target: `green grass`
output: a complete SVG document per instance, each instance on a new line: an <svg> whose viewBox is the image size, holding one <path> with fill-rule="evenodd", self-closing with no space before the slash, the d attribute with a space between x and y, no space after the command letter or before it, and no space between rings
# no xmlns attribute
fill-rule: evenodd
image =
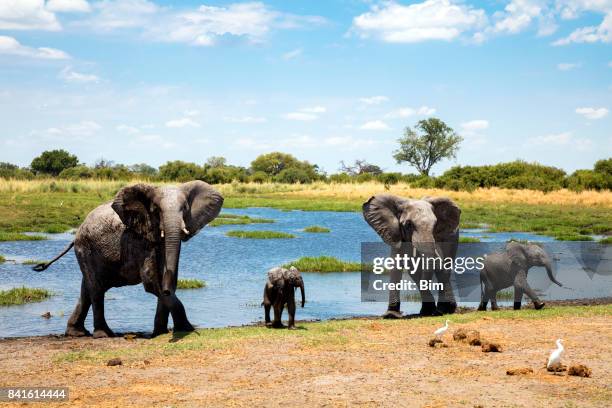
<svg viewBox="0 0 612 408"><path fill-rule="evenodd" d="M605 237L607 238L600 239L598 242L602 244L612 244L612 237Z"/></svg>
<svg viewBox="0 0 612 408"><path fill-rule="evenodd" d="M238 238L259 239L276 239L295 238L295 235L287 233L274 231L254 231L234 230L226 232L226 236Z"/></svg>
<svg viewBox="0 0 612 408"><path fill-rule="evenodd" d="M249 326L213 329L201 329L188 334L163 335L147 341L133 342L130 346L118 347L114 344L90 350L73 351L58 354L55 361L59 363L82 362L97 364L119 356L125 362L139 361L156 356L169 356L189 352L199 353L210 350L226 350L233 347L239 347L244 341L257 341L262 342L272 338L285 338L289 341L297 343L301 347L344 347L348 344L358 344L362 340L361 331L368 330L373 321L364 319L351 319L347 320L333 320L318 322L298 323L299 330L271 330L261 326ZM415 326L427 326L442 325L447 317L455 324L463 324L486 318L492 320L518 320L549 319L568 316L573 317L612 316L612 305L597 305L593 306L560 306L547 307L541 310L528 309L475 312L417 319L384 320L380 319L375 320L377 325L384 326L384 330L392 331L396 327L408 325Z"/></svg>
<svg viewBox="0 0 612 408"><path fill-rule="evenodd" d="M223 225L244 225L253 224L272 223L276 222L272 219L260 218L254 218L244 215L222 213L208 225L212 227L215 227Z"/></svg>
<svg viewBox="0 0 612 408"><path fill-rule="evenodd" d="M201 288L206 287L206 282L198 279L178 279L177 285L177 289L197 289Z"/></svg>
<svg viewBox="0 0 612 408"><path fill-rule="evenodd" d="M358 262L351 262L345 261L329 256L320 256L316 257L303 257L284 265L287 268L291 266L294 266L302 272L357 272L361 271L361 264Z"/></svg>
<svg viewBox="0 0 612 408"><path fill-rule="evenodd" d="M45 240L46 238L45 236L37 235L29 235L21 233L9 232L0 232L0 241L34 241Z"/></svg>
<svg viewBox="0 0 612 408"><path fill-rule="evenodd" d="M23 265L35 265L48 262L48 261L39 260L29 259L22 262L20 263Z"/></svg>
<svg viewBox="0 0 612 408"><path fill-rule="evenodd" d="M6 260L6 258L1 255L0 256L0 263L4 263Z"/></svg>
<svg viewBox="0 0 612 408"><path fill-rule="evenodd" d="M482 241L478 238L474 237L459 237L459 243L478 243Z"/></svg>
<svg viewBox="0 0 612 408"><path fill-rule="evenodd" d="M586 235L566 234L565 234L563 235L554 236L556 237L554 238L560 241L591 241L595 240L590 236Z"/></svg>
<svg viewBox="0 0 612 408"><path fill-rule="evenodd" d="M51 297L52 293L44 289L36 288L29 288L25 287L15 288L8 290L0 290L0 306L19 305L34 302L39 302Z"/></svg>
<svg viewBox="0 0 612 408"><path fill-rule="evenodd" d="M314 233L329 233L331 230L329 228L318 226L311 226L304 228L303 232Z"/></svg>

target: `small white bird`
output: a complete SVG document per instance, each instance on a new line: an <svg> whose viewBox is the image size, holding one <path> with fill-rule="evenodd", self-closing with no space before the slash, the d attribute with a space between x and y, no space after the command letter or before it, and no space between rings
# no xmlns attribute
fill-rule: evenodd
<svg viewBox="0 0 612 408"><path fill-rule="evenodd" d="M557 339L556 342L557 348L551 352L551 353L548 360L547 367L548 368L550 368L556 365L560 364L561 358L562 353L564 352L564 348L562 344L562 339Z"/></svg>
<svg viewBox="0 0 612 408"><path fill-rule="evenodd" d="M434 332L434 334L436 337L437 338L441 337L448 329L448 325L449 321L448 318L445 323L445 326L438 329Z"/></svg>

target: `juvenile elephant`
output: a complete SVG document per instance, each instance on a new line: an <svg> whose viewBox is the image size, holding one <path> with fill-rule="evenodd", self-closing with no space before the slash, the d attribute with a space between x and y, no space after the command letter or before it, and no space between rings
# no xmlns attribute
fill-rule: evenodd
<svg viewBox="0 0 612 408"><path fill-rule="evenodd" d="M481 289L481 301L478 310L485 310L490 299L492 311L498 309L496 298L497 291L514 285L514 309L519 310L521 306L521 302L524 292L533 301L535 309L542 309L545 305L527 283L527 275L530 268L534 266L544 266L550 280L559 286L563 286L555 278L552 273L552 260L542 247L536 244L525 244L513 241L507 244L504 252L493 253L486 256L480 275Z"/></svg>
<svg viewBox="0 0 612 408"><path fill-rule="evenodd" d="M113 337L113 333L107 324L104 314L104 293L111 288L143 283L145 290L158 297L153 336L168 332L168 315L172 314L175 331L194 331L186 316L184 307L175 294L177 283L181 241L187 241L218 215L223 203L223 196L203 181L193 181L177 186L158 187L146 184L138 184L122 188L112 201L101 205L90 212L76 233L75 239L61 254L51 261L34 267L38 271L42 271L64 255L74 246L77 259L83 276L79 301L67 324L66 336L83 336L89 334L84 325L89 308L93 306L94 337Z"/></svg>
<svg viewBox="0 0 612 408"><path fill-rule="evenodd" d="M301 307L304 307L305 301L305 295L303 278L300 273L295 267L291 266L290 269L278 267L271 269L268 273L268 278L264 289L263 300L262 304L265 310L265 325L280 328L284 327L281 321L282 313L286 303L289 317L288 324L288 329L295 329L295 313L296 309L295 302L295 289L300 288L301 292ZM274 322L270 321L270 310L273 305L274 309Z"/></svg>
<svg viewBox="0 0 612 408"><path fill-rule="evenodd" d="M457 250L461 209L450 199L439 197L426 197L420 200L407 199L387 194L372 196L363 206L363 214L366 221L391 248L391 258L397 255L422 256L432 259L455 259ZM411 277L417 285L422 280L430 281L435 273L438 282L443 284L443 288L439 291L438 304L436 308L435 300L430 290L420 290L422 302L421 315L431 315L453 313L457 307L450 281L451 269L418 268ZM383 317L390 318L401 318L399 290L390 290L388 309ZM397 283L401 280L402 271L394 268L390 273L390 283Z"/></svg>

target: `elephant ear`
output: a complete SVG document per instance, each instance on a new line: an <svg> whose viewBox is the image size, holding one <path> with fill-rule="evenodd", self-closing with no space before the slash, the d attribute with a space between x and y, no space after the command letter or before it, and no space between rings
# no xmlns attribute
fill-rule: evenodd
<svg viewBox="0 0 612 408"><path fill-rule="evenodd" d="M137 184L132 186L124 187L117 193L111 206L126 227L130 230L138 234L151 241L156 239L155 233L156 229L155 226L160 224L153 201L156 191L155 187L144 184Z"/></svg>
<svg viewBox="0 0 612 408"><path fill-rule="evenodd" d="M520 243L512 241L506 245L506 252L509 257L511 261L513 266L518 267L521 269L525 269L528 264L528 257L524 246Z"/></svg>
<svg viewBox="0 0 612 408"><path fill-rule="evenodd" d="M461 211L454 201L449 198L443 197L425 197L423 199L431 204L437 220L434 230L434 237L437 242L442 242L446 241L452 237L457 233L459 226Z"/></svg>
<svg viewBox="0 0 612 408"><path fill-rule="evenodd" d="M268 271L268 279L272 285L278 288L282 287L284 284L284 273L285 269L280 267L276 267Z"/></svg>
<svg viewBox="0 0 612 408"><path fill-rule="evenodd" d="M208 184L198 180L185 183L181 186L181 190L186 194L189 205L189 211L184 215L184 220L189 233L184 239L186 241L196 234L207 224L217 217L225 200L222 195Z"/></svg>
<svg viewBox="0 0 612 408"><path fill-rule="evenodd" d="M366 202L362 206L363 215L366 221L388 245L395 246L402 241L402 235L400 221L401 211L401 206L406 200L396 196L387 194L381 194L373 196Z"/></svg>

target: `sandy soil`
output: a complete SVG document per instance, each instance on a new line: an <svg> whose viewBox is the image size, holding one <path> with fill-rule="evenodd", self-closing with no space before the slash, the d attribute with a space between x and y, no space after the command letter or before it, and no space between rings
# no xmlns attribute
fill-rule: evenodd
<svg viewBox="0 0 612 408"><path fill-rule="evenodd" d="M395 321L369 320L354 321L330 335L312 338L300 336L322 323L311 323L294 332L271 330L260 336L236 339L222 347L205 350L185 350L177 353L149 352L135 353L153 344L147 339L73 339L46 337L0 340L0 386L70 386L70 406L130 406L134 405L173 406L318 406L341 407L350 406L481 407L571 407L612 407L612 321L611 316L492 319L481 313L478 318L467 323L451 323L451 328L444 337L446 348L432 348L427 345L434 329L440 326L439 320L424 319ZM563 360L565 364L585 364L593 370L592 379L549 374L543 366L557 337L565 339L566 353ZM478 329L484 339L501 343L503 353L483 353L480 348L452 340L452 333L457 328ZM68 352L81 350L107 350L107 355L122 358L124 365L109 367L105 356L101 361L83 360L68 362L60 357ZM534 374L507 376L506 369L531 366Z"/></svg>

